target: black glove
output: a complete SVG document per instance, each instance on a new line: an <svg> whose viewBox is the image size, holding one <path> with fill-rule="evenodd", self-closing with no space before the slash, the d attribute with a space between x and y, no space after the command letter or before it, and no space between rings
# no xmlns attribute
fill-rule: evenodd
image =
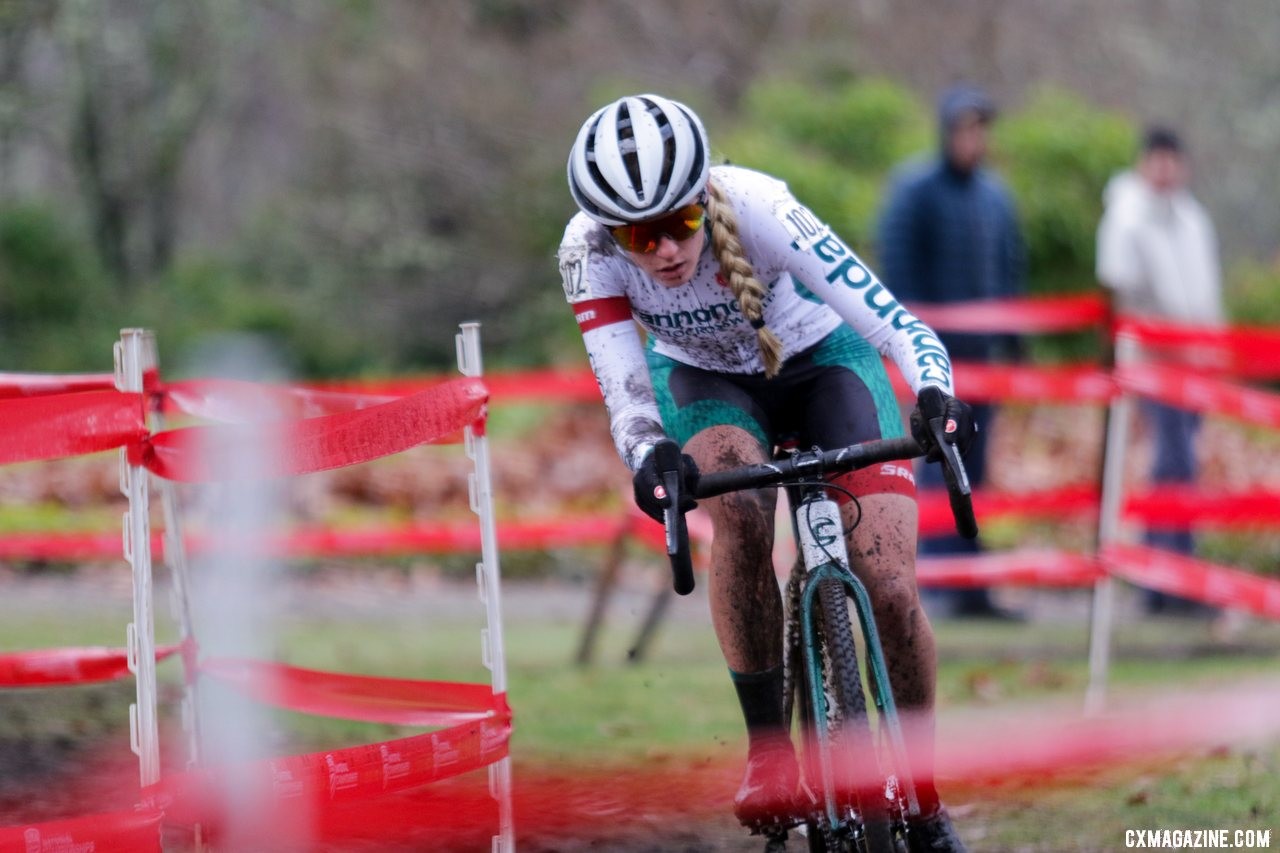
<svg viewBox="0 0 1280 853"><path fill-rule="evenodd" d="M658 457L666 455L679 460L678 466L680 477L680 511L685 512L695 507L694 493L699 477L699 471L693 459L686 454L681 454L674 441L665 438L659 445L669 445L661 454L657 446L645 456L633 478L634 494L637 506L650 517L659 522L664 521L664 509L671 505L663 480L663 472L659 470Z"/></svg>
<svg viewBox="0 0 1280 853"><path fill-rule="evenodd" d="M928 425L931 419L942 417L944 426L945 440L958 448L962 456L967 453L977 431L970 406L958 399L947 394L935 386L927 386L919 392L917 405L910 415L910 425L912 436L926 452L926 461L933 462L941 460L942 454Z"/></svg>

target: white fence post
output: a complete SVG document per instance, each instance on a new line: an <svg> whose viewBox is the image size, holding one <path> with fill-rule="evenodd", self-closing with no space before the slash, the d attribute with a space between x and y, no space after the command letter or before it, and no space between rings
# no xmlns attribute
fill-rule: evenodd
<svg viewBox="0 0 1280 853"><path fill-rule="evenodd" d="M171 605L173 615L178 625L184 674L184 690L182 704L182 722L187 744L187 767L202 765L202 751L199 719L198 674L188 670L189 665L194 665L196 653L190 646L195 642L190 596L190 571L187 557L176 484L158 479L156 485L161 501L164 524L164 562L172 580ZM153 413L154 431L159 432L165 428L164 416L158 411Z"/></svg>
<svg viewBox="0 0 1280 853"><path fill-rule="evenodd" d="M496 526L493 510L490 458L486 435L469 425L464 430L464 444L467 455L474 463L475 469L470 478L471 507L478 516L481 529L481 561L476 565L480 597L486 608L486 627L482 632L482 652L485 666L490 669L493 693L506 694L507 684L500 587L500 568ZM492 838L492 853L507 853L514 850L510 756L489 766L489 790L499 804L499 834ZM480 377L483 371L478 323L463 323L456 340L459 371L465 376Z"/></svg>
<svg viewBox="0 0 1280 853"><path fill-rule="evenodd" d="M1099 555L1119 539L1124 495L1125 460L1134 403L1133 396L1118 388L1110 404L1103 464L1103 476L1097 540ZM1086 694L1085 711L1088 716L1100 713L1105 705L1110 661L1114 603L1115 581L1108 573L1095 584L1092 612L1089 657L1089 682ZM1114 363L1118 373L1122 367L1136 363L1138 355L1138 341L1132 336L1122 332L1116 339Z"/></svg>
<svg viewBox="0 0 1280 853"><path fill-rule="evenodd" d="M127 627L126 644L129 669L136 676L137 700L130 708L130 730L131 748L139 757L141 786L146 787L159 781L160 773L153 594L149 488L148 472L140 465L130 464L127 450L121 449L121 492L128 497L129 507L123 518L123 542L125 559L131 565L133 584L133 620ZM122 392L145 394L144 376L156 366L154 336L142 329L124 329L115 348L115 385ZM139 400L145 417L147 401Z"/></svg>

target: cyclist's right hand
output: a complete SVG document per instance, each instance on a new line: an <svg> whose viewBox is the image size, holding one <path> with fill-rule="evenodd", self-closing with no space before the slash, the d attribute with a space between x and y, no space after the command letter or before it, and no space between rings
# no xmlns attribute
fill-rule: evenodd
<svg viewBox="0 0 1280 853"><path fill-rule="evenodd" d="M659 522L664 522L664 509L670 506L670 500L663 482L663 472L659 470L657 459L660 455L651 449L645 456L633 477L634 495L637 506L650 517ZM697 506L693 496L700 475L695 461L688 454L678 454L679 464L680 484L680 511L685 512ZM671 439L664 439L660 444L676 445Z"/></svg>
<svg viewBox="0 0 1280 853"><path fill-rule="evenodd" d="M940 461L943 455L931 430L930 422L938 419L942 422L945 441L956 446L962 456L967 453L977 431L970 406L935 386L927 386L919 391L917 405L909 417L912 436L926 453L926 461L933 462Z"/></svg>

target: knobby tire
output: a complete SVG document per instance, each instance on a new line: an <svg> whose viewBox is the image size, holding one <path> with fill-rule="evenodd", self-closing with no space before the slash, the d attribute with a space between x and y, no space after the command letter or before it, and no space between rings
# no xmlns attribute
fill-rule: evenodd
<svg viewBox="0 0 1280 853"><path fill-rule="evenodd" d="M876 769L872 779L880 780L874 743L859 671L858 654L849 614L849 601L844 584L836 578L827 578L820 582L817 594L824 646L823 663L829 701L835 704L833 726L837 790L854 794L862 820L864 833L862 853L895 853L889 806L883 790L883 781L870 782L866 778L866 768ZM830 846L830 839L813 838L823 833L810 833L810 853L826 853L837 848ZM842 768L847 771L859 771L852 778L839 774Z"/></svg>

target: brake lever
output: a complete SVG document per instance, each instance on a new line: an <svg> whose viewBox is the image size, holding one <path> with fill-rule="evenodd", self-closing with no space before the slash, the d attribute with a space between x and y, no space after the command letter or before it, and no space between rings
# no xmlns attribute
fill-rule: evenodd
<svg viewBox="0 0 1280 853"><path fill-rule="evenodd" d="M946 440L944 427L945 419L941 417L930 418L928 423L930 431L943 456L941 461L951 509L958 535L966 539L975 539L979 531L972 504L971 485L959 452L955 445Z"/></svg>
<svg viewBox="0 0 1280 853"><path fill-rule="evenodd" d="M681 595L688 595L695 588L686 520L679 508L681 500L680 479L680 449L673 443L662 443L655 447L655 461L670 503L664 510L664 522L667 552L671 564L674 590Z"/></svg>

